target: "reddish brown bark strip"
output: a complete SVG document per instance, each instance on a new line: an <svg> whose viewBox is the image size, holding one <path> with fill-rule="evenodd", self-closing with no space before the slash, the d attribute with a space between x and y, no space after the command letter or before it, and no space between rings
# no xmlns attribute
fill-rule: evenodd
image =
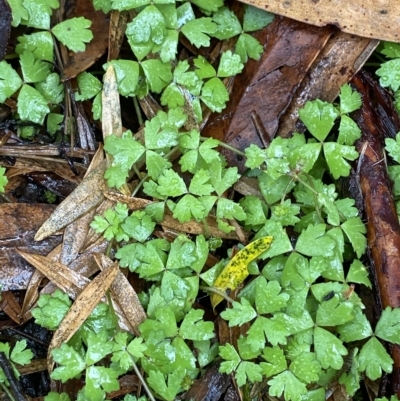
<svg viewBox="0 0 400 401"><path fill-rule="evenodd" d="M362 136L357 145L357 149L361 153L358 166L359 176L359 184L363 195L365 212L367 219L368 244L373 259L382 307L400 307L400 227L391 190L391 184L388 177L386 164L384 159L383 144L384 138L400 130L400 121L396 118L395 113L390 116L390 101L386 93L365 73L359 73L353 78L352 82L363 97L363 104L361 109L356 115L356 121L362 131ZM392 346L392 356L394 363L391 383L394 391L400 396L400 346Z"/></svg>

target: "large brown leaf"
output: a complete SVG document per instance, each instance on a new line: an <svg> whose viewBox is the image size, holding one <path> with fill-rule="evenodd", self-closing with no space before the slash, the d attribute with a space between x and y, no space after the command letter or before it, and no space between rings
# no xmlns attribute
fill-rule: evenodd
<svg viewBox="0 0 400 401"><path fill-rule="evenodd" d="M0 204L0 281L3 291L10 290L25 289L33 272L31 265L26 262L16 251L17 246L21 250L46 255L61 242L61 236L52 236L38 243L34 241L34 235L40 226L51 214L55 208L53 205L41 204Z"/></svg>
<svg viewBox="0 0 400 401"><path fill-rule="evenodd" d="M239 0L245 3L252 5L276 14L317 26L333 25L339 27L342 31L364 37L372 38L396 42L400 42L400 30L398 29L400 21L400 2L396 0L334 0Z"/></svg>

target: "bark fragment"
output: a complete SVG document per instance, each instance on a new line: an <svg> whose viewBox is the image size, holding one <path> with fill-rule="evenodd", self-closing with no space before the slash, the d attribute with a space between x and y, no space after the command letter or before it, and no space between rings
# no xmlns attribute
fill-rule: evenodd
<svg viewBox="0 0 400 401"><path fill-rule="evenodd" d="M388 94L365 73L361 72L354 77L352 82L363 98L362 108L356 114L355 119L363 134L357 144L357 148L361 155L358 163L359 183L364 200L364 208L367 219L368 239L369 248L373 259L378 289L383 308L389 306L393 308L400 306L400 226L391 190L391 186L384 157L383 140L389 135L396 131L400 131L400 120L393 108L390 116L391 105ZM400 396L400 346L394 345L392 349L392 356L394 363L391 385L395 392ZM388 127L390 121L391 128Z"/></svg>

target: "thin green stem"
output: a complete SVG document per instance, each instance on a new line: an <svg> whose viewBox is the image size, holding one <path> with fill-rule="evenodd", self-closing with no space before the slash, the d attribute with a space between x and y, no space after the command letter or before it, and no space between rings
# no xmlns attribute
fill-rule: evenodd
<svg viewBox="0 0 400 401"><path fill-rule="evenodd" d="M234 302L234 299L230 297L222 290L218 288L214 287L203 286L199 286L199 289L217 294L218 295L219 295L229 302L232 303Z"/></svg>
<svg viewBox="0 0 400 401"><path fill-rule="evenodd" d="M138 192L143 185L144 183L148 178L149 177L147 173L141 180L138 184L133 191L131 196L134 197Z"/></svg>
<svg viewBox="0 0 400 401"><path fill-rule="evenodd" d="M2 389L7 396L12 401L16 401L15 397L13 395L5 384L0 382L0 385Z"/></svg>
<svg viewBox="0 0 400 401"><path fill-rule="evenodd" d="M156 401L149 387L148 387L146 382L134 360L133 355L129 353L129 350L128 352L131 357L131 361L135 372L142 384L148 396L151 401Z"/></svg>
<svg viewBox="0 0 400 401"><path fill-rule="evenodd" d="M143 120L141 110L136 96L134 96L133 99L134 106L138 121L140 127L141 126L143 125Z"/></svg>
<svg viewBox="0 0 400 401"><path fill-rule="evenodd" d="M243 157L247 157L245 153L238 149L221 141L218 141L220 146L233 152ZM203 142L210 138L201 137L200 140Z"/></svg>

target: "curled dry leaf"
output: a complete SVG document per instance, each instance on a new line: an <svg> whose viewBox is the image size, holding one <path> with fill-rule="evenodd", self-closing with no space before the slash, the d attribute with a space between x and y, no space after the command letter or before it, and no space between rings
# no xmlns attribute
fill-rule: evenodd
<svg viewBox="0 0 400 401"><path fill-rule="evenodd" d="M400 3L396 0L381 1L369 0L338 0L334 1L330 0L239 0L245 3L255 6L267 11L310 24L318 26L332 25L336 26L345 32L359 36L397 42L400 40L400 32L397 28L400 11Z"/></svg>
<svg viewBox="0 0 400 401"><path fill-rule="evenodd" d="M18 324L22 323L20 318L21 312L21 308L13 292L11 291L5 291L1 293L0 308L0 310L4 312L14 321Z"/></svg>
<svg viewBox="0 0 400 401"><path fill-rule="evenodd" d="M55 209L54 205L42 204L31 204L9 203L0 205L0 281L3 291L21 289L25 289L33 273L32 267L21 257L15 251L16 247L26 252L34 249L35 253L46 255L61 242L61 236L52 236L39 244L34 241L34 235L40 226L51 214Z"/></svg>
<svg viewBox="0 0 400 401"><path fill-rule="evenodd" d="M47 362L48 371L51 372L54 364L51 355L51 351L55 348L59 348L63 343L68 341L75 333L89 316L93 310L103 297L119 272L118 263L114 263L113 265L101 272L91 281L86 286L79 296L78 296L68 312L62 321L59 327L54 334L48 350L48 364Z"/></svg>
<svg viewBox="0 0 400 401"><path fill-rule="evenodd" d="M32 275L27 286L22 308L21 313L22 318L24 323L31 318L31 314L26 312L31 310L35 305L39 295L39 287L45 275L36 269ZM60 244L49 253L46 257L52 261L57 261L59 260L62 244Z"/></svg>
<svg viewBox="0 0 400 401"><path fill-rule="evenodd" d="M103 201L104 197L103 192L106 186L106 184L103 177L106 169L106 161L103 161L91 172L86 176L82 182L56 209L50 217L39 229L35 236L35 241L40 241L65 227L97 206Z"/></svg>
<svg viewBox="0 0 400 401"><path fill-rule="evenodd" d="M109 35L108 52L108 56L107 61L113 60L117 58L119 54L124 37L127 24L128 12L124 11L112 10L110 16Z"/></svg>
<svg viewBox="0 0 400 401"><path fill-rule="evenodd" d="M135 291L127 279L120 270L110 287L112 299L119 305L121 310L129 323L132 332L139 335L137 328L146 318L146 314ZM114 262L104 254L96 254L95 258L102 271L107 268L109 268Z"/></svg>
<svg viewBox="0 0 400 401"><path fill-rule="evenodd" d="M26 253L27 252L18 251L21 256L36 268L59 288L66 293L73 299L77 298L81 291L90 281L89 279L79 274L60 263L51 260L43 256Z"/></svg>
<svg viewBox="0 0 400 401"><path fill-rule="evenodd" d="M70 224L65 228L61 253L60 262L65 265L69 265L73 260L74 261L85 244L90 225L93 219L95 212L94 208ZM86 174L85 177L93 171L100 163L104 161L104 154L102 146L100 146L93 158Z"/></svg>

